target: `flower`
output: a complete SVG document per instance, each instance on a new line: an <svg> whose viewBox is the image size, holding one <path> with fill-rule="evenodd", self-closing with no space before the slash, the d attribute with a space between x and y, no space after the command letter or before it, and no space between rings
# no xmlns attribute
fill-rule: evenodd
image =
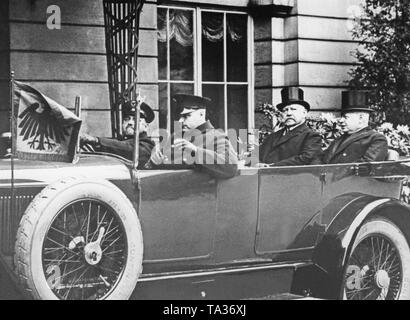
<svg viewBox="0 0 410 320"><path fill-rule="evenodd" d="M392 131L394 130L393 125L392 123L387 122L383 123L379 128L382 129L380 130L384 132L388 131Z"/></svg>
<svg viewBox="0 0 410 320"><path fill-rule="evenodd" d="M391 123L384 123L376 129L385 136L387 140L389 148L394 150L398 152L402 156L410 156L410 128L406 125L399 125L395 128Z"/></svg>
<svg viewBox="0 0 410 320"><path fill-rule="evenodd" d="M400 134L401 133L405 135L410 135L410 130L408 126L406 125L399 125L397 126L397 130Z"/></svg>
<svg viewBox="0 0 410 320"><path fill-rule="evenodd" d="M333 113L322 113L321 115L321 119L324 121L331 123L333 123L338 121L336 117Z"/></svg>

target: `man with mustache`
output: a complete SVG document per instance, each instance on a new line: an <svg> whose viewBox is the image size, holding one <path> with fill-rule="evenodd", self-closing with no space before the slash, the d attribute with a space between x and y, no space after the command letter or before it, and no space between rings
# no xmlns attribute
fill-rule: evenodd
<svg viewBox="0 0 410 320"><path fill-rule="evenodd" d="M321 157L319 162L325 164L348 163L361 162L382 161L386 160L388 153L388 145L386 137L382 134L377 132L369 127L369 119L370 113L374 111L368 107L368 92L364 91L355 90L351 91L346 91L342 92L342 125L345 133L337 139L326 149Z"/></svg>
<svg viewBox="0 0 410 320"><path fill-rule="evenodd" d="M271 134L263 143L260 148L259 158L260 162L257 166L260 167L286 166L293 166L308 165L321 153L322 141L320 135L309 128L305 124L307 115L310 110L310 106L308 102L304 101L304 93L302 89L295 87L291 87L281 90L282 103L278 104L277 108L282 111L284 123L284 128Z"/></svg>
<svg viewBox="0 0 410 320"><path fill-rule="evenodd" d="M180 111L179 116L179 123L182 129L182 134L179 138L175 133L165 145L162 151L158 145L153 151L148 166L155 168L194 168L208 173L212 176L218 178L229 178L234 176L237 171L237 155L230 142L224 132L213 127L209 120L206 120L206 109L210 107L211 99L203 97L185 94L175 94L174 101ZM167 158L166 154L172 154L172 160ZM167 164L167 160L172 162Z"/></svg>
<svg viewBox="0 0 410 320"><path fill-rule="evenodd" d="M135 109L137 102L135 101L127 101L122 108L122 126L123 134L120 139L116 139L101 137L96 137L88 135L82 135L80 139L82 145L91 145L95 150L119 155L131 161L133 157L134 142L135 118ZM138 167L142 168L150 158L151 152L155 145L154 141L147 134L149 124L154 120L155 116L151 107L143 101L140 107L139 138L139 163Z"/></svg>

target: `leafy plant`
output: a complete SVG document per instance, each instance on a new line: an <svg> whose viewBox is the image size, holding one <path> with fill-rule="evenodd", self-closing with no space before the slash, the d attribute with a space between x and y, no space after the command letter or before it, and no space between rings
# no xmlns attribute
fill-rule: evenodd
<svg viewBox="0 0 410 320"><path fill-rule="evenodd" d="M308 127L309 127L313 130L318 132L321 136L322 140L322 148L325 149L337 138L341 136L343 133L342 129L340 125L340 119L336 118L333 114L329 113L324 113L318 118L309 118L306 123Z"/></svg>
<svg viewBox="0 0 410 320"><path fill-rule="evenodd" d="M267 136L281 128L283 125L282 117L282 113L277 109L277 107L267 103L264 103L256 108L255 111L257 113L263 114L264 118L268 121L269 125L263 124L259 129L259 143L261 144Z"/></svg>
<svg viewBox="0 0 410 320"><path fill-rule="evenodd" d="M410 128L406 125L398 125L395 129L392 123L384 123L376 128L380 133L384 134L388 142L389 148L394 150L398 152L402 156L410 156Z"/></svg>

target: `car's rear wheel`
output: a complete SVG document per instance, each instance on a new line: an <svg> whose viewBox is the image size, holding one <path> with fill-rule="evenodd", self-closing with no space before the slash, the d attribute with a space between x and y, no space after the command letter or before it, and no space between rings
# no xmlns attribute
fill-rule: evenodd
<svg viewBox="0 0 410 320"><path fill-rule="evenodd" d="M406 238L401 231L398 226L388 219L377 217L364 223L357 235L352 247L351 253L348 259L343 279L343 298L349 300L387 300L410 299L410 249Z"/></svg>
<svg viewBox="0 0 410 320"><path fill-rule="evenodd" d="M108 181L92 181L81 179L71 178L58 182L44 189L33 201L27 209L19 226L15 251L16 272L22 285L36 299L61 299L65 300L78 299L127 299L132 294L142 268L143 243L140 222L132 204L122 191Z"/></svg>

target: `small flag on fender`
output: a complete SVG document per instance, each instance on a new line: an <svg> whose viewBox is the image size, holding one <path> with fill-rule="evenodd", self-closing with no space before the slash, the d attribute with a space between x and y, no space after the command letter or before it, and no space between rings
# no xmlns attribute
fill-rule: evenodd
<svg viewBox="0 0 410 320"><path fill-rule="evenodd" d="M81 124L81 119L67 109L30 86L14 80L14 91L13 95L14 109L14 114L13 121L15 121L13 136L15 140L13 153L17 157L21 159L31 160L73 162L76 152L76 147Z"/></svg>

